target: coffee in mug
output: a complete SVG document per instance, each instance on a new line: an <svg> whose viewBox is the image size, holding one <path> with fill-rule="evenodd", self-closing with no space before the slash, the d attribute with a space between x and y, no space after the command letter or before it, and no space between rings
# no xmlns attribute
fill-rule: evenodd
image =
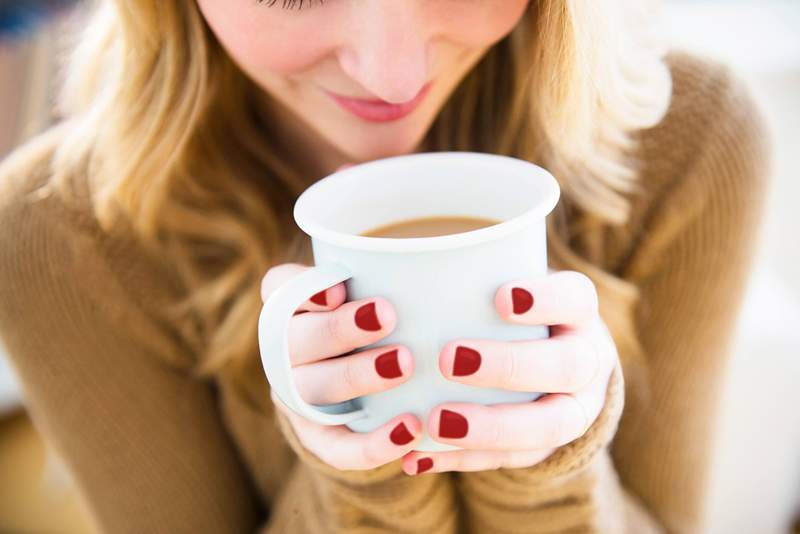
<svg viewBox="0 0 800 534"><path fill-rule="evenodd" d="M459 216L438 216L413 219L389 224L367 231L360 235L370 237L407 238L431 237L462 233L499 224L500 221L483 218Z"/></svg>

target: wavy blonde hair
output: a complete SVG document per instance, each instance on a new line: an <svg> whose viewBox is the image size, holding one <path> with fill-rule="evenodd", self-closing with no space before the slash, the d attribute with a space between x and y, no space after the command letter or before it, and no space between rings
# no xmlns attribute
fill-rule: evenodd
<svg viewBox="0 0 800 534"><path fill-rule="evenodd" d="M185 298L174 308L176 323L198 349L195 371L207 376L256 355L256 320L260 307L259 280L271 265L288 261L311 263L308 238L298 230L290 217L295 198L311 183L281 149L279 137L256 103L263 92L235 66L214 37L192 0L97 0L65 66L65 82L57 105L71 128L54 155L52 184L69 194L73 176L87 176L96 217L109 233L124 219L148 248L170 259L185 282ZM516 29L490 49L454 92L427 134L419 150L473 150L514 156L541 164L553 172L562 187L562 200L547 222L551 267L582 271L594 280L601 298L601 311L625 360L640 357L632 316L638 293L635 287L603 270L597 232L600 226L624 224L630 211L629 194L637 192L638 162L633 158L634 132L657 124L667 110L671 92L670 73L664 61L665 50L652 27L656 5L640 0L598 3L575 0L533 0Z"/></svg>

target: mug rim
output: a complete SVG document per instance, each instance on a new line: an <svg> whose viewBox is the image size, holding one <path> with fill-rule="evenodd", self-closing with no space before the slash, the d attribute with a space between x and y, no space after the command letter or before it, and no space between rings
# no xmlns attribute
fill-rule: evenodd
<svg viewBox="0 0 800 534"><path fill-rule="evenodd" d="M354 165L335 172L320 179L309 187L300 195L295 203L293 214L296 224L311 237L333 245L345 248L383 252L416 252L442 250L468 246L499 239L531 224L534 219L543 219L554 209L560 197L560 186L551 173L542 167L528 161L513 157L487 153L464 151L439 151L407 154L378 159ZM526 171L534 171L536 178L545 182L546 193L539 201L519 215L493 225L469 231L439 236L408 238L372 237L333 230L318 223L310 216L308 205L313 194L323 186L330 187L332 183L352 178L352 174L361 174L375 167L394 164L397 160L418 159L423 158L435 160L448 159L453 157L466 158L491 159L497 164L519 168L527 167Z"/></svg>

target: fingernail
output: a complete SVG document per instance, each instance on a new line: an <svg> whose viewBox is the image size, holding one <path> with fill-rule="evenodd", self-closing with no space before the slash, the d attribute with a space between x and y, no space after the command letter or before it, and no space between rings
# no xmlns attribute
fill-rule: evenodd
<svg viewBox="0 0 800 534"><path fill-rule="evenodd" d="M375 359L375 366L376 370L379 375L384 378L396 378L402 375L402 371L399 365L398 356L398 349L393 350L382 354Z"/></svg>
<svg viewBox="0 0 800 534"><path fill-rule="evenodd" d="M477 371L481 364L481 357L479 352L468 347L458 346L455 352L455 356L453 366L453 376L464 376L473 374Z"/></svg>
<svg viewBox="0 0 800 534"><path fill-rule="evenodd" d="M310 297L310 301L314 302L316 304L323 306L327 306L326 290L323 290Z"/></svg>
<svg viewBox="0 0 800 534"><path fill-rule="evenodd" d="M458 413L453 411L443 409L440 415L439 436L445 438L462 438L467 435L468 429L468 423L465 417Z"/></svg>
<svg viewBox="0 0 800 534"><path fill-rule="evenodd" d="M371 331L376 331L381 329L381 326L378 320L375 309L375 302L371 302L362 306L355 312L355 321L358 327L364 330Z"/></svg>
<svg viewBox="0 0 800 534"><path fill-rule="evenodd" d="M414 437L407 429L404 423L401 423L392 430L390 437L391 441L397 445L404 445L412 441L413 441Z"/></svg>
<svg viewBox="0 0 800 534"><path fill-rule="evenodd" d="M430 458L424 457L426 458L421 458L417 460L417 474L425 472L433 467L433 460Z"/></svg>
<svg viewBox="0 0 800 534"><path fill-rule="evenodd" d="M513 312L516 314L521 314L527 312L532 307L534 300L532 294L528 291L522 288L514 287L512 290Z"/></svg>

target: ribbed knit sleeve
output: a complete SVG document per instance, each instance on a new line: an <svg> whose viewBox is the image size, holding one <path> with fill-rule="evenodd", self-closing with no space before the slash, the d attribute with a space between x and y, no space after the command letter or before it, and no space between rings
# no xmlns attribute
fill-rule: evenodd
<svg viewBox="0 0 800 534"><path fill-rule="evenodd" d="M0 203L0 336L22 383L26 406L36 426L68 467L101 533L253 533L262 513L253 486L222 424L212 387L167 362L183 349L169 331L147 314L132 295L157 290L145 277L126 287L98 248L98 238L75 227L56 202L19 195Z"/></svg>
<svg viewBox="0 0 800 534"><path fill-rule="evenodd" d="M668 532L685 533L702 531L705 516L711 457L718 428L720 394L725 383L732 336L755 256L771 178L770 134L748 89L725 68L714 68L713 73L695 72L695 78L710 77L711 103L700 99L689 104L696 118L677 134L694 137L697 147L684 175L666 192L648 222L645 236L625 268L624 277L639 286L642 295L637 314L637 327L648 361L650 380L650 406L625 412L612 452L622 480L642 501ZM664 148L679 140L666 137L660 141Z"/></svg>
<svg viewBox="0 0 800 534"><path fill-rule="evenodd" d="M710 81L712 98L696 98L694 102L713 106L698 109L693 122L656 138L662 150L669 150L672 142L698 141L691 163L673 161L671 169L685 169L653 203L652 214L623 276L642 290L635 318L650 370L650 405L625 412L617 428L621 392L618 382L611 381L602 415L585 435L534 467L459 474L459 486L464 496L470 533L600 532L698 532L702 527L710 454L717 422L719 394L723 381L730 340L751 265L768 183L768 154L764 128L749 93L725 69Z"/></svg>

